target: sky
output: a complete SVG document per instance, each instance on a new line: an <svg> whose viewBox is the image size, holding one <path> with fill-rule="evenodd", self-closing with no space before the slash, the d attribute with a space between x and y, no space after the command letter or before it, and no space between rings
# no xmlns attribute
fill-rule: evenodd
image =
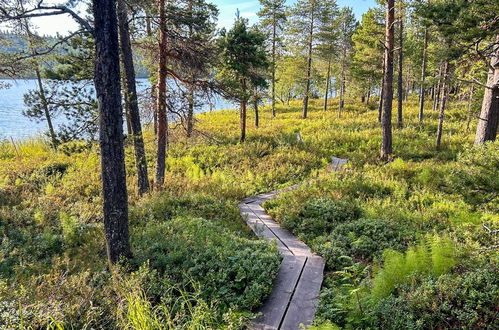
<svg viewBox="0 0 499 330"><path fill-rule="evenodd" d="M249 19L250 23L254 23L258 20L257 13L260 6L258 0L211 0L212 3L218 6L220 12L218 22L219 27L230 27L234 20L236 11L239 10L241 16ZM53 16L49 18L37 18L32 21L38 28L38 32L43 35L54 35L57 33L65 34L69 31L76 29L77 25L69 16ZM339 7L348 6L352 8L359 21L361 17L370 7L376 6L375 0L337 0ZM50 0L45 3L59 3L64 1ZM296 0L288 0L288 5L292 5Z"/></svg>

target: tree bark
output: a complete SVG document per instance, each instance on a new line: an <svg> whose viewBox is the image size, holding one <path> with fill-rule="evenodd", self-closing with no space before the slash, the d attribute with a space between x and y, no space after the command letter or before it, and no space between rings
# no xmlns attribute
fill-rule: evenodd
<svg viewBox="0 0 499 330"><path fill-rule="evenodd" d="M368 85L367 95L366 100L366 105L369 106L371 95L371 78L369 78Z"/></svg>
<svg viewBox="0 0 499 330"><path fill-rule="evenodd" d="M243 98L240 102L240 142L242 143L245 141L246 137L246 127L247 107L247 99ZM244 94L246 93L246 82L243 78L241 84L243 88Z"/></svg>
<svg viewBox="0 0 499 330"><path fill-rule="evenodd" d="M326 85L324 100L323 110L327 112L329 93L330 85L330 81L331 63L331 57L328 62L327 74Z"/></svg>
<svg viewBox="0 0 499 330"><path fill-rule="evenodd" d="M149 186L147 166L147 162L146 158L139 111L136 87L136 80L129 29L127 9L124 0L118 0L118 7L117 11L121 51L121 56L124 70L125 84L125 103L127 110L133 140L135 161L137 176L138 191L141 196L149 191Z"/></svg>
<svg viewBox="0 0 499 330"><path fill-rule="evenodd" d="M308 113L308 108L310 88L311 80L312 58L313 42L314 18L314 14L312 11L311 16L311 20L310 25L308 45L307 68L307 76L306 80L305 93L303 101L303 113L302 118L306 120Z"/></svg>
<svg viewBox="0 0 499 330"><path fill-rule="evenodd" d="M44 87L38 62L35 62L35 72L37 80L39 95L45 118L46 119L49 132L49 136L51 140L52 147L54 150L57 149L58 143L53 125L49 107ZM29 47L32 48L32 55L35 55L35 51L32 44L32 39L34 36L31 32L29 27L29 23L26 21L24 25L28 39Z"/></svg>
<svg viewBox="0 0 499 330"><path fill-rule="evenodd" d="M115 263L122 257L127 258L131 257L128 224L128 208L123 138L123 125L120 80L118 33L115 0L93 0L93 5L95 49L95 71L94 80L99 110L99 121L101 164L104 227L107 246L107 255L110 262Z"/></svg>
<svg viewBox="0 0 499 330"><path fill-rule="evenodd" d="M186 133L187 138L190 138L192 135L194 123L194 97L195 99L194 90L194 75L192 72L190 75L190 79L188 87L188 110L187 114ZM189 38L192 38L193 34L193 29L192 24L189 24ZM188 8L192 20L192 1L189 1Z"/></svg>
<svg viewBox="0 0 499 330"><path fill-rule="evenodd" d="M276 95L275 97L275 90L276 62L276 45L277 25L276 19L275 8L273 13L273 17L272 48L272 82L271 80L272 87L271 85L272 93L272 107L271 112L273 119L276 115L275 104Z"/></svg>
<svg viewBox="0 0 499 330"><path fill-rule="evenodd" d="M42 80L41 75L38 65L36 63L35 71L39 90L39 94L43 109L45 118L46 119L49 131L49 135L51 140L52 147L57 150L58 142L53 125L48 104L46 97L45 91Z"/></svg>
<svg viewBox="0 0 499 330"><path fill-rule="evenodd" d="M474 91L475 87L472 83L468 99L468 116L466 124L466 131L469 132L470 126L471 121L473 117L473 110L472 108Z"/></svg>
<svg viewBox="0 0 499 330"><path fill-rule="evenodd" d="M448 70L449 64L446 60L443 65L442 74L443 75L442 80L440 94L439 115L439 119L437 131L436 146L436 150L440 149L441 145L441 140L443 132L443 124L445 117L445 110L447 98L447 90Z"/></svg>
<svg viewBox="0 0 499 330"><path fill-rule="evenodd" d="M424 114L425 92L425 86L426 72L427 58L428 36L428 28L425 28L424 33L424 39L423 50L422 59L421 78L419 108L419 116L418 118L420 123L422 123L424 118Z"/></svg>
<svg viewBox="0 0 499 330"><path fill-rule="evenodd" d="M259 126L259 117L258 98L256 94L257 93L257 89L255 88L254 108L255 114L255 127L258 128Z"/></svg>
<svg viewBox="0 0 499 330"><path fill-rule="evenodd" d="M386 60L387 59L383 58L383 64L382 71L383 77L381 81L380 91L380 95L378 107L378 122L381 123L382 115L383 104L384 88L384 82L386 70Z"/></svg>
<svg viewBox="0 0 499 330"><path fill-rule="evenodd" d="M499 36L498 34L495 48L495 52L491 59L491 63L488 74L487 84L488 88L485 89L481 111L478 119L478 123L474 145L481 145L488 141L496 141L499 119Z"/></svg>
<svg viewBox="0 0 499 330"><path fill-rule="evenodd" d="M381 119L382 134L381 157L382 160L388 160L392 152L392 125L391 121L392 113L393 91L393 65L394 57L393 53L394 49L394 0L387 0L386 7L386 21L385 44L385 65L386 65L384 78L382 118Z"/></svg>
<svg viewBox="0 0 499 330"><path fill-rule="evenodd" d="M433 111L436 111L439 107L439 102L441 97L440 95L442 80L442 68L443 64L441 62L439 68L437 85L435 91L433 107Z"/></svg>
<svg viewBox="0 0 499 330"><path fill-rule="evenodd" d="M167 110L166 105L166 100L167 56L166 13L164 0L158 0L159 24L159 52L158 75L157 98L157 142L157 155L156 176L155 181L158 188L164 184L166 165L166 154L168 134Z"/></svg>
<svg viewBox="0 0 499 330"><path fill-rule="evenodd" d="M187 138L193 137L192 136L192 135L194 124L194 94L193 87L189 85L188 90L188 106L187 117L186 130L186 134Z"/></svg>
<svg viewBox="0 0 499 330"><path fill-rule="evenodd" d="M346 53L346 49L345 47L343 48L342 59L341 79L340 88L340 94L338 112L338 119L342 118L341 117L341 113L344 106L345 83L345 67Z"/></svg>
<svg viewBox="0 0 499 330"><path fill-rule="evenodd" d="M403 4L402 0L399 0L400 7L399 28L399 48L398 53L399 57L398 62L398 70L397 93L397 127L402 129L403 125L403 103L404 97L403 99L404 94L403 89L403 7L402 9Z"/></svg>

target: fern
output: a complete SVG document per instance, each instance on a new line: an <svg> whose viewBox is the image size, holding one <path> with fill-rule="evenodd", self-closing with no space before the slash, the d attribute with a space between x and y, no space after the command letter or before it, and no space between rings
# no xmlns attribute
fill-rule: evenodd
<svg viewBox="0 0 499 330"><path fill-rule="evenodd" d="M405 254L391 250L386 250L383 255L384 263L375 273L372 283L372 288L370 296L374 303L388 296L399 286L410 283L418 274L431 274L435 276L439 276L448 272L457 264L454 255L454 245L450 238L446 236L440 237L436 235L426 239L416 246L410 247Z"/></svg>

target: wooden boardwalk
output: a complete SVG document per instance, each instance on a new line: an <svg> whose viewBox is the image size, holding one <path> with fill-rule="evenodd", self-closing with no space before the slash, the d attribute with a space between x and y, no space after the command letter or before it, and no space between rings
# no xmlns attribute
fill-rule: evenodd
<svg viewBox="0 0 499 330"><path fill-rule="evenodd" d="M239 203L240 212L247 223L257 235L266 239L276 240L280 252L283 258L277 277L274 282L273 290L270 296L259 311L263 314L250 325L250 329L281 329L288 330L300 329L300 324L309 325L313 321L318 300L318 295L323 281L324 259L312 253L310 248L288 231L280 227L263 209L262 203L277 196L281 192L295 188L293 186L284 190L257 195L245 199Z"/></svg>

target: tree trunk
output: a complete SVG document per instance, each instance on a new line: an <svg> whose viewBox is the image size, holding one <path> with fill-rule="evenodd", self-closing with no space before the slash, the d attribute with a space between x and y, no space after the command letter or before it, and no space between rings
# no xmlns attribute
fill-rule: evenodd
<svg viewBox="0 0 499 330"><path fill-rule="evenodd" d="M192 136L194 120L194 94L193 87L189 85L188 92L188 109L187 116L186 131L186 135L188 139Z"/></svg>
<svg viewBox="0 0 499 330"><path fill-rule="evenodd" d="M499 120L499 34L497 37L497 42L495 46L495 52L491 59L491 68L489 69L487 83L488 88L485 89L481 110L478 121L478 125L474 145L481 145L488 141L493 141L496 139Z"/></svg>
<svg viewBox="0 0 499 330"><path fill-rule="evenodd" d="M309 34L308 46L307 69L307 76L306 80L305 93L303 101L303 113L302 118L306 120L308 112L308 106L310 89L311 79L312 59L313 41L314 19L314 13L312 13L311 16L311 20Z"/></svg>
<svg viewBox="0 0 499 330"><path fill-rule="evenodd" d="M345 68L346 52L346 48L343 48L342 65L341 74L340 93L339 103L338 112L338 119L342 118L341 117L341 113L344 106L345 83Z"/></svg>
<svg viewBox="0 0 499 330"><path fill-rule="evenodd" d="M472 108L474 91L475 87L472 83L468 99L468 116L466 124L466 131L469 132L470 126L471 121L473 117L473 110Z"/></svg>
<svg viewBox="0 0 499 330"><path fill-rule="evenodd" d="M93 0L93 4L95 51L95 71L94 80L99 110L99 121L101 164L103 209L104 226L107 245L107 256L111 263L117 262L122 257L127 258L131 257L128 226L128 207L123 139L123 122L120 86L119 50L115 0Z"/></svg>
<svg viewBox="0 0 499 330"><path fill-rule="evenodd" d="M382 115L383 102L384 90L384 82L386 70L386 60L387 59L383 58L383 65L382 69L383 77L381 81L380 91L380 95L378 107L378 122L381 123Z"/></svg>
<svg viewBox="0 0 499 330"><path fill-rule="evenodd" d="M57 149L58 143L53 125L49 107L42 79L38 62L35 62L35 72L37 80L39 95L45 118L47 122L50 140L51 140L52 147L54 150ZM29 46L32 50L32 55L35 55L35 50L32 44L32 39L34 36L31 32L28 22L22 22L25 23L25 28L28 39Z"/></svg>
<svg viewBox="0 0 499 330"><path fill-rule="evenodd" d="M369 106L371 95L372 85L371 87L372 81L370 77L368 80L368 84L366 96L366 105Z"/></svg>
<svg viewBox="0 0 499 330"><path fill-rule="evenodd" d="M36 63L35 71L39 90L39 94L45 118L47 122L50 137L52 146L52 147L57 150L58 142L53 125L50 113L42 80L41 75L38 65Z"/></svg>
<svg viewBox="0 0 499 330"><path fill-rule="evenodd" d="M125 102L132 134L134 149L135 162L137 174L138 191L141 196L149 191L149 183L148 178L147 163L141 126L136 87L136 79L133 60L133 54L130 39L127 10L124 0L118 0L118 11L117 11L119 30L122 62L123 63L125 82Z"/></svg>
<svg viewBox="0 0 499 330"><path fill-rule="evenodd" d="M384 79L384 87L382 115L381 121L382 131L381 160L388 160L392 152L392 125L391 121L392 115L393 89L393 65L394 57L393 53L394 49L394 0L387 0L386 9L386 21L385 44L385 66L386 64Z"/></svg>
<svg viewBox="0 0 499 330"><path fill-rule="evenodd" d="M271 112L273 119L276 115L275 104L276 102L275 90L276 62L276 39L277 31L276 33L277 25L275 11L274 9L273 16L273 22L272 43L272 79L271 83L272 95L272 107Z"/></svg>
<svg viewBox="0 0 499 330"><path fill-rule="evenodd" d="M164 0L158 0L159 24L159 52L158 75L157 98L157 120L158 124L157 131L157 153L156 178L156 184L159 188L164 184L164 180L166 167L166 154L168 134L168 127L166 101L166 88L167 68L166 64L167 60L167 53L166 16Z"/></svg>
<svg viewBox="0 0 499 330"><path fill-rule="evenodd" d="M438 108L439 107L440 95L442 80L442 64L441 62L439 68L438 77L437 86L435 86L435 91L433 107L433 111L436 111Z"/></svg>
<svg viewBox="0 0 499 330"><path fill-rule="evenodd" d="M189 77L190 79L188 86L188 109L187 113L186 134L187 138L190 138L192 135L194 123L194 97L195 99L194 90L194 75L192 72ZM191 20L192 18L192 1L189 1L188 8ZM192 24L189 24L189 38L192 38L193 34L193 29Z"/></svg>
<svg viewBox="0 0 499 330"><path fill-rule="evenodd" d="M254 105L255 117L255 127L258 128L259 126L259 113L258 102L259 102L258 98L256 94L258 92L256 88L255 89Z"/></svg>
<svg viewBox="0 0 499 330"><path fill-rule="evenodd" d="M156 87L153 83L151 86L151 92L150 94L152 107L153 119L153 129L154 135L157 135L157 102L156 98L157 94ZM152 37L151 19L149 16L145 18L146 24L146 34L148 38ZM151 15L147 12L146 13L147 15Z"/></svg>
<svg viewBox="0 0 499 330"><path fill-rule="evenodd" d="M421 124L423 122L424 114L425 92L425 84L426 72L427 58L428 36L428 28L425 28L424 35L424 41L423 50L422 61L421 78L419 108L419 115L418 119Z"/></svg>
<svg viewBox="0 0 499 330"><path fill-rule="evenodd" d="M397 101L398 99L397 106L397 127L402 129L403 125L403 102L404 98L403 88L403 12L402 8L403 4L402 0L399 0L400 7L399 28L399 48L398 53L399 57L398 62L398 70L397 93Z"/></svg>
<svg viewBox="0 0 499 330"><path fill-rule="evenodd" d="M449 64L446 60L443 65L442 74L443 75L442 80L440 94L440 98L441 98L439 106L440 107L439 112L439 119L437 131L436 148L437 150L440 149L441 144L441 140L443 132L443 124L445 116L445 110L447 98L447 91L448 69Z"/></svg>
<svg viewBox="0 0 499 330"><path fill-rule="evenodd" d="M331 57L328 62L327 74L326 85L324 100L323 110L327 112L329 93L330 85L330 81L331 63Z"/></svg>

